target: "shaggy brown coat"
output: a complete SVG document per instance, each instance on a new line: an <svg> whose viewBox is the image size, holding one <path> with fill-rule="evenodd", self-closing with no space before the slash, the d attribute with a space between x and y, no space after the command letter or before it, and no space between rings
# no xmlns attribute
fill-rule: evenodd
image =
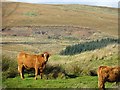
<svg viewBox="0 0 120 90"><path fill-rule="evenodd" d="M118 83L120 80L120 67L116 67L104 66L100 66L98 69L98 87L104 89L105 89L105 82L114 82Z"/></svg>

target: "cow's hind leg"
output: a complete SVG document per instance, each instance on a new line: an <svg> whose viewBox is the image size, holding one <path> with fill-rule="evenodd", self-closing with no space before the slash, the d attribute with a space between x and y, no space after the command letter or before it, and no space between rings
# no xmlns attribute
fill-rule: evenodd
<svg viewBox="0 0 120 90"><path fill-rule="evenodd" d="M23 68L24 70L23 65L19 65L18 68L18 72L20 73L21 79L24 79L23 70L24 72Z"/></svg>
<svg viewBox="0 0 120 90"><path fill-rule="evenodd" d="M116 84L117 87L120 88L120 82L117 81Z"/></svg>

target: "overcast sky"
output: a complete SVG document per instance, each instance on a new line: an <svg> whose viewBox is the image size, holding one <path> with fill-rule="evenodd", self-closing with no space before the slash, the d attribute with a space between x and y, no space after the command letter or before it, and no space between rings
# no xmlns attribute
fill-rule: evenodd
<svg viewBox="0 0 120 90"><path fill-rule="evenodd" d="M13 1L22 2L35 3L41 3L54 4L81 4L90 5L101 6L114 7L118 7L118 3L120 0L6 0L9 1Z"/></svg>

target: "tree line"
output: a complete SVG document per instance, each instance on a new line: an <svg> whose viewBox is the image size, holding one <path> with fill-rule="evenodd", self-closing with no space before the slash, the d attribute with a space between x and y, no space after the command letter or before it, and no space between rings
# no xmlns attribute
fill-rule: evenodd
<svg viewBox="0 0 120 90"><path fill-rule="evenodd" d="M119 44L120 43L120 39L108 38L104 38L106 39L102 39L88 42L81 43L73 45L67 46L65 49L60 52L60 55L72 55L87 51L89 51L102 48L103 47L105 47L110 44L117 43Z"/></svg>

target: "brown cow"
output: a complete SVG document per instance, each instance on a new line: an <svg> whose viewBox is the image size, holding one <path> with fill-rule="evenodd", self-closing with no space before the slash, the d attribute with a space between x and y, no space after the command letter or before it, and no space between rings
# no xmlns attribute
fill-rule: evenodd
<svg viewBox="0 0 120 90"><path fill-rule="evenodd" d="M105 82L114 82L118 83L120 80L120 67L116 66L118 67L103 66L100 66L98 69L98 87L102 89L105 89Z"/></svg>
<svg viewBox="0 0 120 90"><path fill-rule="evenodd" d="M34 68L35 70L35 79L37 79L38 72L40 71L40 75L42 80L42 74L47 62L50 55L50 54L46 52L40 55L31 55L24 52L20 52L17 58L18 58L18 72L19 72L22 79L24 79L24 72L23 74L24 68L29 69Z"/></svg>

